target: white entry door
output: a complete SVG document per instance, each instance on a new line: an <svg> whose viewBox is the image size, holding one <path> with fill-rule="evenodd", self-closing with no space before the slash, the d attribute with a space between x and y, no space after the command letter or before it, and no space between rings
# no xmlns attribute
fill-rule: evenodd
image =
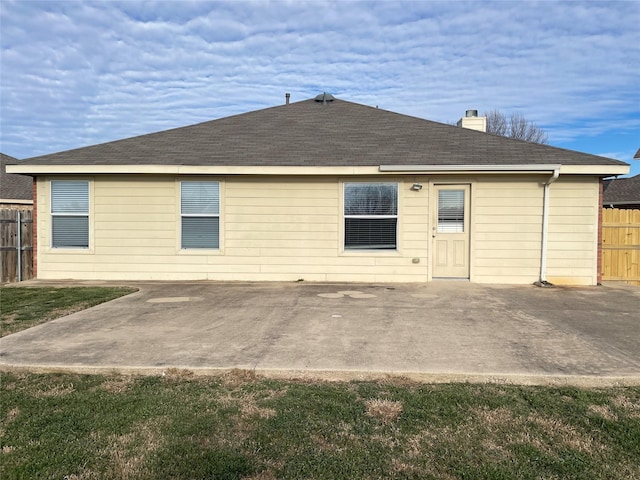
<svg viewBox="0 0 640 480"><path fill-rule="evenodd" d="M435 195L435 210L432 218L433 258L433 268L432 277L437 278L469 278L469 225L470 185L436 185L434 189Z"/></svg>

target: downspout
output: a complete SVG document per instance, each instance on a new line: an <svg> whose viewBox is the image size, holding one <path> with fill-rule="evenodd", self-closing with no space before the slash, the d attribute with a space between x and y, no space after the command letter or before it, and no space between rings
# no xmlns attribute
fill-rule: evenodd
<svg viewBox="0 0 640 480"><path fill-rule="evenodd" d="M540 276L539 281L534 283L538 286L545 287L549 287L554 286L548 282L546 277L547 271L547 254L549 214L549 197L550 185L558 179L560 172L560 168L559 166L553 169L553 174L544 185L543 204L542 236L541 243L541 253Z"/></svg>

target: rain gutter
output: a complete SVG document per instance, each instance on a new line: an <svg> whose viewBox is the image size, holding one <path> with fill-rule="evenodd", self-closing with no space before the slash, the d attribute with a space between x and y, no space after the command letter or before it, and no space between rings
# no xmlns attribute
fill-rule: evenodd
<svg viewBox="0 0 640 480"><path fill-rule="evenodd" d="M406 173L410 172L423 173L454 173L463 172L467 173L472 172L521 173L558 172L561 166L558 164L518 164L514 165L379 165L379 172L391 172Z"/></svg>

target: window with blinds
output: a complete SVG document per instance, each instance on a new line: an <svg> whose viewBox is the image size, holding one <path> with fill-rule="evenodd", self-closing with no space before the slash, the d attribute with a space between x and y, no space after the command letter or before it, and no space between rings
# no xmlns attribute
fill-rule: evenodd
<svg viewBox="0 0 640 480"><path fill-rule="evenodd" d="M345 250L372 249L397 249L397 196L397 183L346 183L344 187L344 226Z"/></svg>
<svg viewBox="0 0 640 480"><path fill-rule="evenodd" d="M438 222L437 229L438 233L464 233L464 190L439 190L438 195Z"/></svg>
<svg viewBox="0 0 640 480"><path fill-rule="evenodd" d="M51 181L51 247L56 248L88 248L89 244L89 181Z"/></svg>
<svg viewBox="0 0 640 480"><path fill-rule="evenodd" d="M181 185L181 249L219 249L219 182L207 181L183 181Z"/></svg>

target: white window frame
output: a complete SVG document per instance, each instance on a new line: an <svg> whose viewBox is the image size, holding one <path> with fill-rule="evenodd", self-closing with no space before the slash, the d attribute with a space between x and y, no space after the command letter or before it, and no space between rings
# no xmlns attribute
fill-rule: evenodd
<svg viewBox="0 0 640 480"><path fill-rule="evenodd" d="M359 182L344 182L343 185L342 227L343 231L343 242L342 247L344 252L352 253L365 251L386 252L397 252L399 241L399 183L391 181L361 181ZM348 185L382 185L395 187L395 203L396 211L395 215L354 215L345 213L347 204L346 194ZM347 246L347 230L346 223L348 218L355 219L370 219L374 220L381 219L395 219L395 246L391 248L360 247L351 247Z"/></svg>
<svg viewBox="0 0 640 480"><path fill-rule="evenodd" d="M214 180L181 180L179 183L180 207L180 233L179 237L180 247L181 251L197 251L210 250L219 251L221 244L221 236L220 213L221 182ZM214 214L210 213L183 213L183 184L208 183L217 185L218 192L218 196L217 200L218 204L218 212ZM217 246L202 246L198 247L190 246L185 247L183 241L182 233L183 233L183 218L218 218Z"/></svg>
<svg viewBox="0 0 640 480"><path fill-rule="evenodd" d="M464 188L452 188L450 189L439 189L438 192L437 204L436 227L438 234L465 233L465 220L466 210L465 212L466 196L467 194ZM461 201L449 208L451 209L456 208L458 215L449 212L444 213L443 200L451 201L451 198L443 199L443 194L452 193L454 192L461 192L462 194Z"/></svg>
<svg viewBox="0 0 640 480"><path fill-rule="evenodd" d="M50 221L50 249L60 249L69 250L67 249L89 250L91 243L91 223L90 219L91 203L91 186L89 180L51 180L49 193L50 199L49 205L51 223ZM64 183L69 183L86 184L87 192L87 207L86 212L54 212L54 185L57 183ZM57 217L85 217L87 220L87 246L69 245L54 245L54 219Z"/></svg>

